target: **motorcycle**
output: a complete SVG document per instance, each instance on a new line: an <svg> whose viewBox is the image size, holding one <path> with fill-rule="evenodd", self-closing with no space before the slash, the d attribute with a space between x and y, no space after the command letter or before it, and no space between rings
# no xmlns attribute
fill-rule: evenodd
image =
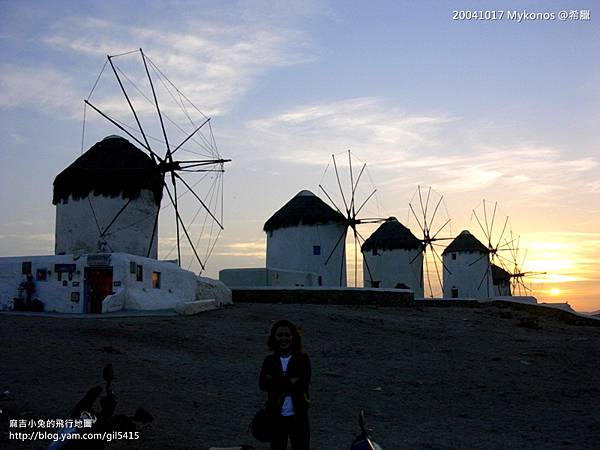
<svg viewBox="0 0 600 450"><path fill-rule="evenodd" d="M91 388L72 410L68 418L73 420L91 424L91 427L65 427L59 431L46 450L99 450L105 448L112 439L117 439L126 435L131 438L137 434L137 423L147 423L153 420L151 414L139 407L133 416L128 416L124 414L115 414L117 402L111 386L114 376L112 364L104 366L103 375L106 384L105 389L106 395L101 397L102 387L98 386ZM82 439L74 435L80 433L100 433L107 439ZM100 409L97 413L94 406L99 397Z"/></svg>
<svg viewBox="0 0 600 450"><path fill-rule="evenodd" d="M359 414L358 419L360 429L360 433L356 437L351 445L350 450L384 450L377 443L370 439L365 426L364 412L362 409Z"/></svg>

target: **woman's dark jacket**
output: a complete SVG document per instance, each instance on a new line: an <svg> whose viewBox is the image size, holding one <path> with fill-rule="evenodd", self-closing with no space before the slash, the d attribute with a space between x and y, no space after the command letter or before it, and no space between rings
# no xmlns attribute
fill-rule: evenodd
<svg viewBox="0 0 600 450"><path fill-rule="evenodd" d="M292 399L295 415L300 416L308 414L309 397L308 390L311 377L311 370L310 361L307 354L303 353L293 353L287 367L287 374L284 376L279 355L273 354L267 356L263 363L259 379L259 385L260 389L268 393L266 406L267 410L273 413L280 414L285 397L289 395ZM294 378L300 378L295 384L290 381Z"/></svg>

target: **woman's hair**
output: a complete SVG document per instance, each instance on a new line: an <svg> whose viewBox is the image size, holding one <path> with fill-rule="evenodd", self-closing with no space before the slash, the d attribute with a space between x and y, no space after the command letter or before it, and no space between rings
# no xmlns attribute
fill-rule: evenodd
<svg viewBox="0 0 600 450"><path fill-rule="evenodd" d="M300 334L297 328L293 323L288 320L279 320L272 326L269 337L267 343L268 348L278 354L279 349L276 342L275 337L278 327L285 327L289 328L292 334L292 353L299 353L303 352L302 339Z"/></svg>

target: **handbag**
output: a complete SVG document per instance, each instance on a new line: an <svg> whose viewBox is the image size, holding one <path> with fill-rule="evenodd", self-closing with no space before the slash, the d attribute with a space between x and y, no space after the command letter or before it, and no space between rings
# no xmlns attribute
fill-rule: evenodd
<svg viewBox="0 0 600 450"><path fill-rule="evenodd" d="M255 414L249 426L251 432L255 439L261 442L270 442L272 435L272 427L273 423L271 414L264 408L262 408Z"/></svg>

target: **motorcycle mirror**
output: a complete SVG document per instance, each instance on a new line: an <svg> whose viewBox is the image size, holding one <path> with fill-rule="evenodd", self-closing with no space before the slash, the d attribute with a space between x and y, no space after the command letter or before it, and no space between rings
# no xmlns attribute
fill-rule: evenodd
<svg viewBox="0 0 600 450"><path fill-rule="evenodd" d="M103 377L104 379L107 383L112 381L114 378L114 376L112 364L108 363L104 368L103 373Z"/></svg>
<svg viewBox="0 0 600 450"><path fill-rule="evenodd" d="M366 435L365 424L364 414L364 410L360 410L359 416L358 419L359 425L362 433Z"/></svg>

